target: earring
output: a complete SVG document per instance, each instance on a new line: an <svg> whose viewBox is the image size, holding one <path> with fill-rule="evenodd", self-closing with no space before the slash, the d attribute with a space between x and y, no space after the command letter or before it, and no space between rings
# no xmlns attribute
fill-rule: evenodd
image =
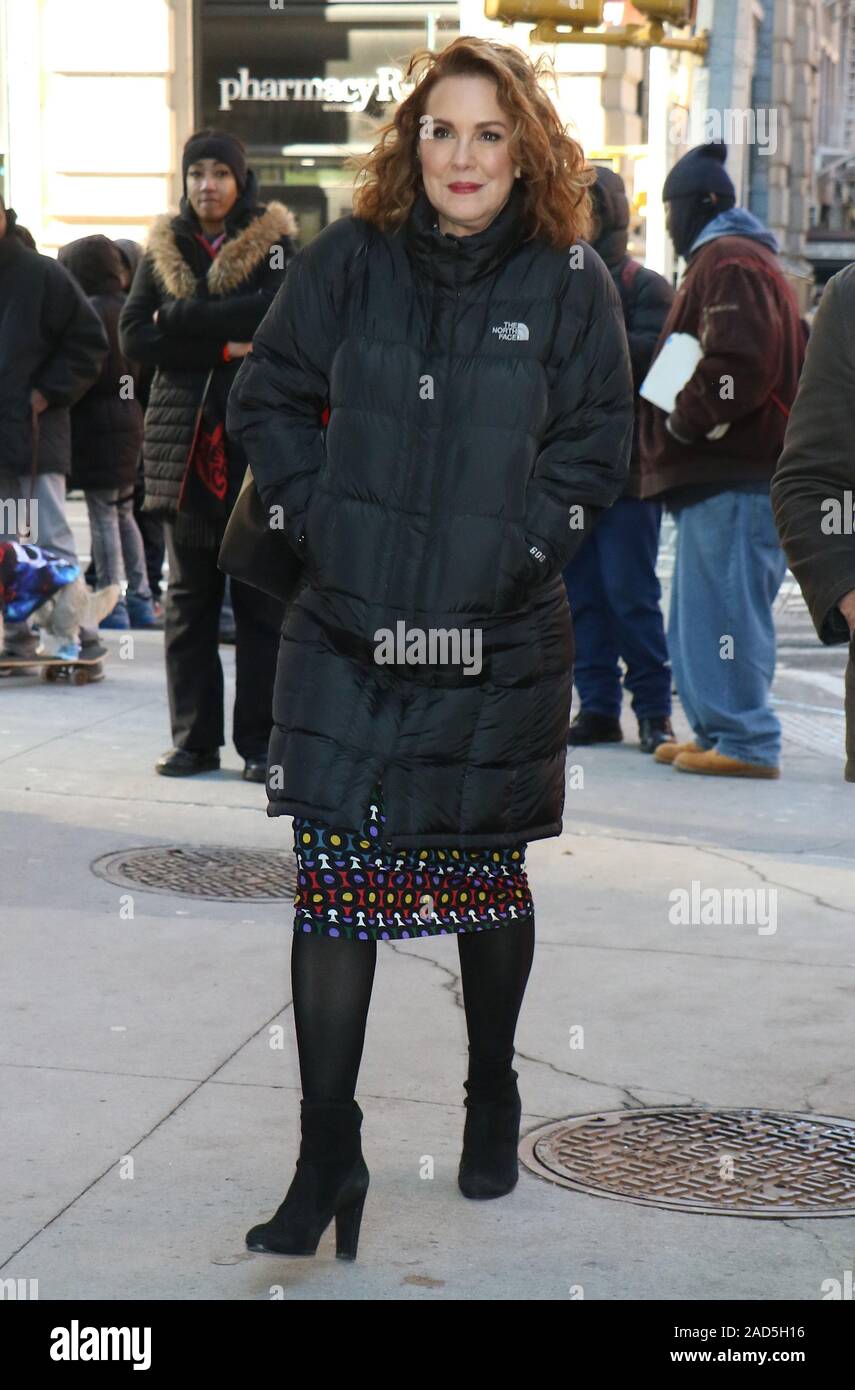
<svg viewBox="0 0 855 1390"><path fill-rule="evenodd" d="M515 177L518 178L521 176L521 171L522 170L518 169L515 172Z"/></svg>

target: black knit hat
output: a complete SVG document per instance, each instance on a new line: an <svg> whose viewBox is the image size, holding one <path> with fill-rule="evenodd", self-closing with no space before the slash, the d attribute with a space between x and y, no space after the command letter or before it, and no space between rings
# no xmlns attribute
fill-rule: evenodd
<svg viewBox="0 0 855 1390"><path fill-rule="evenodd" d="M727 156L727 146L721 141L715 141L692 149L675 164L667 176L662 191L663 201L669 201L675 198L715 193L720 198L729 198L736 202L736 190L724 167Z"/></svg>
<svg viewBox="0 0 855 1390"><path fill-rule="evenodd" d="M182 158L182 173L185 196L187 172L193 163L202 159L209 158L221 161L230 167L235 177L240 192L244 192L248 173L246 149L241 140L234 136L225 132L208 129L199 132L189 137L184 147Z"/></svg>

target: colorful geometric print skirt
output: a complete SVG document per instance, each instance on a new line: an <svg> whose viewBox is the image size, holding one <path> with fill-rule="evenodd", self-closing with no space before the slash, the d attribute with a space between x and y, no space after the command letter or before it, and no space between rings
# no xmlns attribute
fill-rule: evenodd
<svg viewBox="0 0 855 1390"><path fill-rule="evenodd" d="M375 795L359 832L335 828L315 819L294 817L294 847L298 867L294 930L350 940L396 940L489 930L530 918L534 910L525 867L526 842L499 848L441 849L383 849L381 828L386 819L381 810L379 795Z"/></svg>

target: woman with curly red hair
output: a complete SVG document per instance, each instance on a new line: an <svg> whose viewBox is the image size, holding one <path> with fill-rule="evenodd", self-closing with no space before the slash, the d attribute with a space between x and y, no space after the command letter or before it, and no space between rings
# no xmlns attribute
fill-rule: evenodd
<svg viewBox="0 0 855 1390"><path fill-rule="evenodd" d="M587 243L591 170L539 84L539 70L516 48L463 36L437 54L421 50L408 64L415 83L363 165L352 214L327 227L296 256L235 383L227 423L245 448L263 502L305 564L306 582L286 616L279 653L268 775L269 815L292 814L299 877L290 968L302 1089L302 1142L294 1181L274 1217L247 1235L250 1250L310 1255L335 1215L338 1256L353 1259L369 1177L359 1142L362 1111L354 1099L379 941L457 935L469 1047L460 1189L469 1198L501 1197L516 1184L521 1103L513 1068L515 1028L534 953L534 913L525 870L526 842L561 833L573 652L572 626L561 572L600 512L621 493L627 474L633 417L631 373L619 299L608 272Z"/></svg>

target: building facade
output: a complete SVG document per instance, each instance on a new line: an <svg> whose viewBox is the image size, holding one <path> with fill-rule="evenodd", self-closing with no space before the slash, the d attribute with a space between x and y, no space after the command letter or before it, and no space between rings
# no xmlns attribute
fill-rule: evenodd
<svg viewBox="0 0 855 1390"><path fill-rule="evenodd" d="M456 3L279 3L275 0L0 0L3 112L0 122L0 190L48 254L72 239L95 232L143 240L156 214L176 205L181 194L180 155L186 136L203 125L217 125L244 138L266 196L283 198L296 212L305 239L350 207L353 175L347 159L370 148L371 131L399 101L402 65L411 51L428 43L441 46L459 32Z"/></svg>
<svg viewBox="0 0 855 1390"><path fill-rule="evenodd" d="M614 168L624 178L632 209L630 250L670 277L675 269L659 194L667 171L687 147L719 134L729 145L728 167L740 197L778 236L788 270L804 296L814 265L850 259L855 207L855 0L698 0L696 28L711 31L708 56L562 42L541 48L531 43L532 22L502 25L485 18L483 0L301 0L0 0L0 189L47 253L91 231L143 240L155 216L179 202L181 145L193 130L209 124L230 130L245 140L265 197L279 197L295 210L304 242L351 207L354 158L368 151L378 124L389 117L402 94L407 59L416 48L442 46L463 32L515 43L536 58L546 53L554 69L548 85L563 120L575 131L590 159ZM629 2L607 0L604 17L611 26L644 20Z"/></svg>

